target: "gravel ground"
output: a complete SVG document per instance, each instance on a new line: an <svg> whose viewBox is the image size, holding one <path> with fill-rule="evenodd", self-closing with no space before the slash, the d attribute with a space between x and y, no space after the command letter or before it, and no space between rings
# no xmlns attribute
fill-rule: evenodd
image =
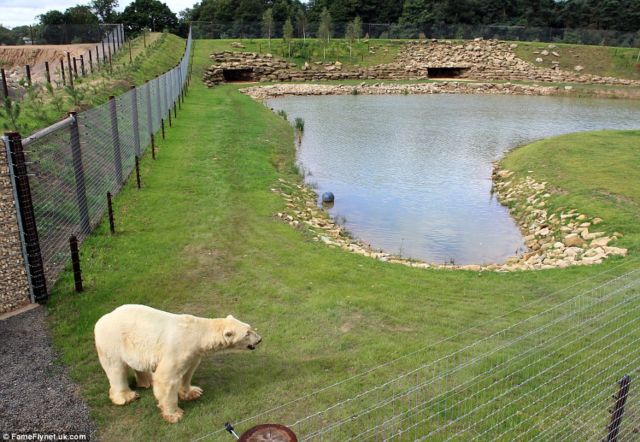
<svg viewBox="0 0 640 442"><path fill-rule="evenodd" d="M71 432L89 433L95 440L95 427L89 415L88 407L80 397L77 386L70 378L66 368L57 362L46 321L43 307L39 307L5 320L0 320L0 438L6 432L44 432L48 433Z"/></svg>

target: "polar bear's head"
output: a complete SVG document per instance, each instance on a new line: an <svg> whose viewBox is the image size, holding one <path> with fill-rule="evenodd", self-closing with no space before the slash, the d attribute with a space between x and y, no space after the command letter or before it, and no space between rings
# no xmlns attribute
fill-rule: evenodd
<svg viewBox="0 0 640 442"><path fill-rule="evenodd" d="M262 341L262 339L251 326L236 319L231 314L224 319L224 329L223 336L228 349L234 349L243 350L247 349L251 350L255 350L256 346Z"/></svg>

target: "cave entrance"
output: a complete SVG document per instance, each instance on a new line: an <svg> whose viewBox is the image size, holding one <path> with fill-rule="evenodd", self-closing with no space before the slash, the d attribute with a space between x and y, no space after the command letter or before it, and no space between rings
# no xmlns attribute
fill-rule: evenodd
<svg viewBox="0 0 640 442"><path fill-rule="evenodd" d="M251 82L255 81L253 69L249 68L245 68L241 69L223 69L223 76L225 82Z"/></svg>
<svg viewBox="0 0 640 442"><path fill-rule="evenodd" d="M427 67L427 74L428 78L457 78L462 76L469 68L463 67Z"/></svg>

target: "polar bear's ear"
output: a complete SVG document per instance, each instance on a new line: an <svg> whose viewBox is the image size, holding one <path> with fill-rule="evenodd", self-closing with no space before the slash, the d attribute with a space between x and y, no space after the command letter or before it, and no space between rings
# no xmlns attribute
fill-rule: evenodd
<svg viewBox="0 0 640 442"><path fill-rule="evenodd" d="M226 319L236 319L230 314L229 314Z"/></svg>

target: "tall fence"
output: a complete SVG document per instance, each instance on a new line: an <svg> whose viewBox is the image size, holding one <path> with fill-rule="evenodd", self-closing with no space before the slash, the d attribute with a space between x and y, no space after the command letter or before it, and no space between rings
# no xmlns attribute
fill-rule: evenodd
<svg viewBox="0 0 640 442"><path fill-rule="evenodd" d="M449 24L437 24L420 26L397 23L362 23L362 37L390 39L415 39L422 38L471 39L479 37L515 41L534 41L629 47L640 47L640 32L625 32L610 30L516 26ZM262 24L258 22L205 22L197 21L192 23L194 38L262 38L266 37ZM296 24L294 32L296 38L317 38L319 23L307 23L304 27ZM332 23L331 36L344 39L347 29L348 23ZM282 38L284 23L273 23L271 38Z"/></svg>
<svg viewBox="0 0 640 442"><path fill-rule="evenodd" d="M0 69L0 98L8 97L15 99L22 97L29 88L41 86L47 83L58 88L67 85L73 85L74 79L91 75L105 65L111 65L112 59L123 46L125 41L124 26L120 24L100 24L84 30L94 47L89 47L81 53L72 54L67 51L60 50L60 58L54 62L46 62L13 67L9 69ZM16 48L16 50L29 50L29 45Z"/></svg>
<svg viewBox="0 0 640 442"><path fill-rule="evenodd" d="M154 134L160 131L164 134L165 119L170 122L172 111L176 115L178 102L183 98L188 79L192 39L189 33L184 55L177 66L143 85L133 88L127 93L111 99L105 104L77 114L73 113L63 120L25 138L16 133L5 133L5 141L16 190L23 238L34 299L39 302L47 300L47 287L51 288L69 258L69 238L74 235L81 241L99 224L107 208L107 193L116 194L124 184L147 148L154 146Z"/></svg>
<svg viewBox="0 0 640 442"><path fill-rule="evenodd" d="M258 414L232 423L239 433L260 423L277 422L289 426L301 441L507 441L515 440L566 441L615 441L638 440L640 428L640 270L637 257L557 292L541 296L521 307L414 351ZM224 429L219 421L220 429L194 440L220 440Z"/></svg>

